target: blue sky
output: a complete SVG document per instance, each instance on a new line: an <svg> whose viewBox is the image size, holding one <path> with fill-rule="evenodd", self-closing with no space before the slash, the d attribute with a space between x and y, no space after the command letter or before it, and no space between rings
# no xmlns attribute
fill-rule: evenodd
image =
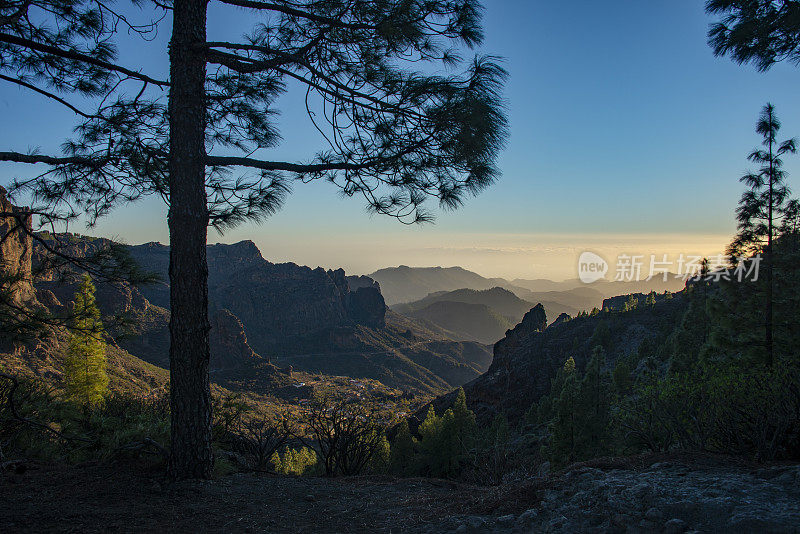
<svg viewBox="0 0 800 534"><path fill-rule="evenodd" d="M462 265L487 276L568 278L574 275L574 259L586 248L611 256L620 252L705 254L720 251L734 230L733 211L742 189L737 179L748 167L746 156L759 140L753 128L761 107L771 100L783 122L783 138L800 134L800 108L797 95L800 68L781 63L765 74L713 55L705 40L709 22L700 0L630 0L561 2L489 0L485 15L486 40L480 51L504 56L510 75L506 93L512 136L500 160L502 180L457 211L439 214L436 224L411 228L366 213L362 201L341 198L328 183L298 184L282 211L261 225L246 225L220 236L211 232L209 242L254 239L267 259L344 268L361 274L390 265ZM33 146L51 151L70 130L73 118L55 106L0 84L0 146L23 151ZM164 206L155 199L117 210L88 233L121 237L129 243L168 240ZM303 113L300 95L291 92L281 99L283 144L274 152L279 159L305 159L320 145ZM154 73L164 72L168 23L155 43L145 46L124 44L122 55ZM244 21L240 14L228 15L212 6L211 38L215 32L234 31ZM788 158L789 183L800 193L800 158ZM0 167L0 184L31 169L7 165Z"/></svg>

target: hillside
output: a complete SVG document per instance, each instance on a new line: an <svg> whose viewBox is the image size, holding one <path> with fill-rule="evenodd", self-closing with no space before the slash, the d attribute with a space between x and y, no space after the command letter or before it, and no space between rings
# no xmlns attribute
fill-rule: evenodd
<svg viewBox="0 0 800 534"><path fill-rule="evenodd" d="M245 241L231 245L208 245L210 311L212 318L222 313L230 323L236 320L253 351L276 364L310 372L380 380L388 386L428 394L446 391L476 377L487 369L491 359L489 347L477 344L453 341L447 332L433 325L418 324L412 319L387 318L387 311L378 284L366 277L348 277L343 270L313 269L291 263L275 264L265 260L252 242ZM143 267L159 274L166 281L169 247L155 243L129 247L132 255ZM154 302L166 302L169 286L165 282L142 290L143 295ZM164 340L165 330L150 329L151 336L139 336L139 346L144 339L151 346L153 338Z"/></svg>
<svg viewBox="0 0 800 534"><path fill-rule="evenodd" d="M417 301L392 306L393 311L430 322L453 333L457 339L476 340L486 343L493 343L503 337L505 331L520 322L525 314L538 303L542 304L549 316L556 317L564 313L573 316L586 307L570 306L551 300L555 296L548 294L532 295L547 297L531 301L522 299L510 290L499 287L495 287L487 290L461 289L448 292L437 292ZM575 292L594 293L590 288L579 289ZM582 297L578 294L573 300L578 300ZM603 301L598 298L598 305Z"/></svg>
<svg viewBox="0 0 800 534"><path fill-rule="evenodd" d="M475 341L490 344L503 337L505 331L514 326L510 319L497 313L487 305L445 300L438 300L422 308L406 313L411 317L427 320L451 332L459 339Z"/></svg>
<svg viewBox="0 0 800 534"><path fill-rule="evenodd" d="M378 270L367 277L377 281L387 304L405 314L402 304L412 304L429 296L436 297L441 293L447 293L463 289L482 291L500 287L533 304L542 302L549 316L555 318L563 312L573 316L580 311L588 311L601 306L603 299L633 293L648 293L652 291L659 293L680 291L685 285L685 280L672 275L665 281L659 276L651 280L629 281L600 280L587 285L576 278L558 282L542 279L527 280L521 279L486 278L478 274L459 267L413 267L401 266ZM510 313L500 312L501 315L516 316L518 312ZM458 301L467 302L462 298L451 298ZM488 305L494 307L488 302L476 302Z"/></svg>
<svg viewBox="0 0 800 534"><path fill-rule="evenodd" d="M209 318L211 323L212 379L238 389L243 383L265 392L273 389L268 383L279 379L280 367L294 366L297 370L385 381L385 385L425 395L442 393L479 376L491 362L490 348L474 342L453 341L452 334L432 324L393 315L387 325L387 309L377 283L366 277L347 277L343 270L313 269L291 263L275 264L264 259L253 242L245 241L231 245L208 245L209 282ZM124 247L142 268L159 276L161 282L136 288L125 284L97 283L97 302L120 348L153 365L168 369L169 325L169 286L168 281L169 247L156 243ZM54 272L38 276L35 289L41 301L55 314L65 314L75 290L74 283L64 283ZM82 256L112 244L108 240L67 234L48 237L67 254ZM40 261L41 250L34 250L33 263ZM125 318L125 327L116 326L118 318Z"/></svg>
<svg viewBox="0 0 800 534"><path fill-rule="evenodd" d="M485 290L479 290L464 288L446 292L438 292L430 294L424 298L416 301L392 306L391 308L398 313L409 314L424 309L437 302L456 302L486 306L496 313L505 317L516 324L528 310L536 304L520 298L511 291L498 287Z"/></svg>
<svg viewBox="0 0 800 534"><path fill-rule="evenodd" d="M380 283L381 291L388 305L411 302L421 299L432 293L462 289L484 290L509 285L506 280L498 278L485 278L475 273L459 267L416 267L400 266L381 269L368 276Z"/></svg>
<svg viewBox="0 0 800 534"><path fill-rule="evenodd" d="M644 344L658 343L676 328L688 305L687 299L682 292L669 299L661 299L653 306L641 305L629 311L603 312L593 315L579 317L550 326L543 307L538 305L527 313L521 322L494 345L492 364L486 373L464 386L470 407L482 421L490 421L497 413L503 413L512 421L519 421L532 404L549 392L552 379L568 358L573 357L579 371L586 366L594 346L600 345L605 349L606 365L612 368L618 359L631 354L636 354ZM435 400L434 405L440 409L453 401L452 394Z"/></svg>

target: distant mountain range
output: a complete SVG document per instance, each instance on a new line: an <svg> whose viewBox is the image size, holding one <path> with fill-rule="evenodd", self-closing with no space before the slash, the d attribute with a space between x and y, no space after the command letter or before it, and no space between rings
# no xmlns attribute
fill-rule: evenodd
<svg viewBox="0 0 800 534"><path fill-rule="evenodd" d="M603 299L623 294L674 291L683 289L685 282L671 274L665 282L660 276L650 280L623 282L602 280L586 285L576 278L559 282L543 279L515 279L511 281L501 278L487 278L461 267L416 267L400 266L381 269L368 276L379 283L385 300L389 306L414 302L436 293L454 291L460 289L486 290L498 287L511 291L519 298L535 304L549 302L552 309L547 309L548 317L554 317L561 313L558 307L586 310L601 306Z"/></svg>
<svg viewBox="0 0 800 534"><path fill-rule="evenodd" d="M450 332L455 339L471 340L492 344L503 337L506 331L520 322L525 314L538 303L542 303L554 318L563 313L575 316L583 306L579 308L544 299L533 301L521 299L512 291L499 287L495 287L487 290L459 289L454 291L433 293L415 302L393 305L392 310L410 317L426 320Z"/></svg>
<svg viewBox="0 0 800 534"><path fill-rule="evenodd" d="M329 375L378 380L391 387L427 394L443 392L473 379L486 370L491 362L491 347L453 336L435 324L404 317L388 311L377 283L367 277L348 277L343 270L313 269L291 263L275 264L264 259L254 242L244 241L230 245L208 245L209 318L211 322L212 378L226 387L235 388L235 383L263 382L283 368ZM160 275L161 283L136 288L125 285L97 284L98 303L104 316L126 313L135 319L131 334L118 340L120 347L147 362L168 368L169 277L169 247L158 242L125 247L134 260L145 270ZM52 306L61 308L71 300L75 287L42 279L36 288ZM78 256L106 244L109 240L70 236L70 254Z"/></svg>

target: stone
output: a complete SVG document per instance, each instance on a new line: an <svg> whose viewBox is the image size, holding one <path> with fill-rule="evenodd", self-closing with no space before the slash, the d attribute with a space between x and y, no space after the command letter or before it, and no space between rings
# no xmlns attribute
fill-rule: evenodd
<svg viewBox="0 0 800 534"><path fill-rule="evenodd" d="M645 514L645 518L650 521L657 522L663 519L663 515L662 511L654 507L650 507Z"/></svg>
<svg viewBox="0 0 800 534"><path fill-rule="evenodd" d="M517 522L526 525L531 523L538 518L538 511L535 509L529 509L524 512L517 518Z"/></svg>
<svg viewBox="0 0 800 534"><path fill-rule="evenodd" d="M471 528L476 529L480 528L486 524L486 520L479 516L470 516L465 519L465 524Z"/></svg>
<svg viewBox="0 0 800 534"><path fill-rule="evenodd" d="M538 471L538 475L541 477L546 477L550 474L551 468L551 463L548 461L544 461L540 466Z"/></svg>
<svg viewBox="0 0 800 534"><path fill-rule="evenodd" d="M381 328L385 323L386 307L378 285L369 283L367 276L354 279L355 289L351 289L348 278L342 269L330 270L300 266L293 263L272 263L266 260L252 241L243 241L232 245L220 244L209 245L207 249L210 312L225 310L236 316L246 329L248 343L257 354L266 355L293 350L304 353L323 352L330 349L331 345L345 349L355 348L354 328L360 325ZM147 270L157 272L163 280L168 280L169 247L156 243L126 247L133 258ZM143 293L152 303L168 308L169 285L142 288Z"/></svg>
<svg viewBox="0 0 800 534"><path fill-rule="evenodd" d="M220 370L241 368L262 361L269 361L260 357L250 346L241 321L226 308L213 313L210 318L211 330L209 334L211 353L210 367L215 370Z"/></svg>
<svg viewBox="0 0 800 534"><path fill-rule="evenodd" d="M497 518L497 522L502 525L508 525L515 522L516 518L513 514L509 514L507 515L501 516Z"/></svg>
<svg viewBox="0 0 800 534"><path fill-rule="evenodd" d="M685 521L677 518L673 518L668 521L664 524L664 534L681 534L685 531L687 526Z"/></svg>
<svg viewBox="0 0 800 534"><path fill-rule="evenodd" d="M14 305L25 305L35 299L32 276L32 259L33 247L31 235L32 227L32 219L27 208L14 206L8 199L6 190L0 186L0 273L9 280L8 287L10 291L9 297Z"/></svg>

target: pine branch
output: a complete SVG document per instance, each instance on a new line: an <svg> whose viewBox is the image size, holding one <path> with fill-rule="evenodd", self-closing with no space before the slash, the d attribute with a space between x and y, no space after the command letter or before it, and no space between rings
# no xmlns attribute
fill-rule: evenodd
<svg viewBox="0 0 800 534"><path fill-rule="evenodd" d="M0 33L0 42L5 42L17 46L23 47L64 58L78 61L123 74L136 79L162 87L170 86L169 82L155 79L143 74L112 63L97 59L89 55L69 50L65 50L60 48L35 41L4 33Z"/></svg>
<svg viewBox="0 0 800 534"><path fill-rule="evenodd" d="M220 0L222 3L252 9L279 12L289 16L308 20L317 23L339 28L344 28L356 30L374 30L378 25L358 23L360 24L348 23L338 19L315 14L285 5L270 2L266 2L254 0Z"/></svg>
<svg viewBox="0 0 800 534"><path fill-rule="evenodd" d="M103 158L91 158L83 156L78 156L56 157L44 155L30 154L26 154L15 152L0 152L0 161L4 161L33 164L43 163L53 165L80 164L99 168L108 163L108 160Z"/></svg>
<svg viewBox="0 0 800 534"><path fill-rule="evenodd" d="M85 118L92 118L92 116L80 110L65 100L58 96L26 82L20 79L10 77L0 74L0 79L7 81L32 90L65 106L77 114Z"/></svg>

